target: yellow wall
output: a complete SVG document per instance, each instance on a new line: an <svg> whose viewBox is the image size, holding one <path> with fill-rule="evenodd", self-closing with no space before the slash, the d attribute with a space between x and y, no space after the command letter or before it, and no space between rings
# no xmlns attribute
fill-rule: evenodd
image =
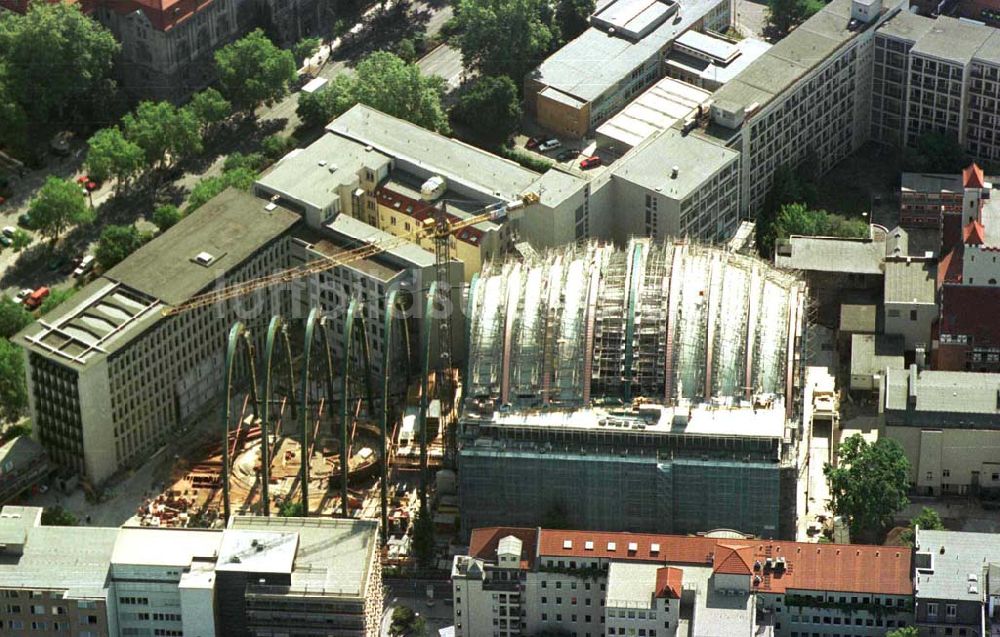
<svg viewBox="0 0 1000 637"><path fill-rule="evenodd" d="M472 276L481 270L484 258L484 254L489 252L490 239L489 235L485 235L481 245L458 240L452 236L450 251L451 256L462 262L464 266L464 281L471 281ZM415 230L420 222L413 218L405 212L378 203L378 228L396 236L406 235ZM423 239L418 243L421 247L433 253L434 249L433 241L429 239ZM366 217L362 221L369 222Z"/></svg>

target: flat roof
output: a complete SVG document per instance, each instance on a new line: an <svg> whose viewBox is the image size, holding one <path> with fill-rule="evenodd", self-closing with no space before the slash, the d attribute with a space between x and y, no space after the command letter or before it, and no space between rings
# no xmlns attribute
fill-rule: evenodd
<svg viewBox="0 0 1000 637"><path fill-rule="evenodd" d="M612 562L609 566L607 580L606 607L652 608L656 587L657 573L663 564L647 564L624 562ZM623 545L622 550L628 548Z"/></svg>
<svg viewBox="0 0 1000 637"><path fill-rule="evenodd" d="M931 57L964 65L969 63L986 42L989 37L995 30L990 27L976 25L948 16L940 16L933 20L930 28L918 38L911 50L911 54Z"/></svg>
<svg viewBox="0 0 1000 637"><path fill-rule="evenodd" d="M925 370L918 371L916 376L915 399L914 411L925 412L963 414L1000 414L997 397L1000 393L1000 374L989 373ZM910 390L910 370L905 369L899 370L890 369L886 375L885 388L885 410L906 411Z"/></svg>
<svg viewBox="0 0 1000 637"><path fill-rule="evenodd" d="M370 575L369 571L377 546L377 522L368 520L321 518L299 518L244 516L233 516L227 531L262 531L278 535L297 534L298 539L291 571L291 588L294 592L345 596L355 598L364 596Z"/></svg>
<svg viewBox="0 0 1000 637"><path fill-rule="evenodd" d="M136 527L123 527L117 537L111 559L111 564L121 564L151 566L171 566L184 567L189 566L195 557L213 559L218 555L222 538L220 532L209 530Z"/></svg>
<svg viewBox="0 0 1000 637"><path fill-rule="evenodd" d="M258 529L240 529L228 528L223 530L216 571L232 571L252 573L292 573L295 556L298 548L299 536L294 532L275 532Z"/></svg>
<svg viewBox="0 0 1000 637"><path fill-rule="evenodd" d="M604 93L612 89L635 69L656 56L675 38L689 29L719 3L719 0L692 0L679 2L680 21L675 24L673 19L664 21L649 33L637 41L615 36L595 27L591 27L559 49L528 75L530 79L574 97L584 103L594 101Z"/></svg>
<svg viewBox="0 0 1000 637"><path fill-rule="evenodd" d="M888 259L885 263L885 303L910 303L935 304L936 298L937 265L935 261L919 259L907 258L903 259Z"/></svg>
<svg viewBox="0 0 1000 637"><path fill-rule="evenodd" d="M393 238L391 234L369 225L346 214L341 214L325 226L325 230L332 232L334 238L338 238L360 244L383 242ZM405 242L398 246L386 249L379 257L390 256L412 267L428 268L435 264L435 258L432 253L413 243Z"/></svg>
<svg viewBox="0 0 1000 637"><path fill-rule="evenodd" d="M164 318L161 311L164 307L181 303L215 284L220 275L238 268L268 243L281 236L299 221L299 215L281 206L265 211L267 202L242 191L229 188L82 289L42 319L28 326L16 336L17 342L30 350L60 363L82 368L120 349ZM194 260L204 252L212 259L205 266Z"/></svg>
<svg viewBox="0 0 1000 637"><path fill-rule="evenodd" d="M675 43L699 52L721 62L727 62L740 53L738 42L731 42L725 39L713 36L693 30L689 30L677 38Z"/></svg>
<svg viewBox="0 0 1000 637"><path fill-rule="evenodd" d="M907 41L914 42L931 29L934 20L930 18L903 10L879 26L877 30L879 34Z"/></svg>
<svg viewBox="0 0 1000 637"><path fill-rule="evenodd" d="M530 190L540 195L540 205L556 208L570 197L583 190L587 184L587 180L563 170L558 167L553 167L547 171L531 186Z"/></svg>
<svg viewBox="0 0 1000 637"><path fill-rule="evenodd" d="M400 271L400 269L393 269L388 267L369 258L360 260L341 266L350 269L352 269L383 282L390 282ZM326 257L334 258L349 251L349 249L339 246L327 240L323 239L311 246L312 250Z"/></svg>
<svg viewBox="0 0 1000 637"><path fill-rule="evenodd" d="M467 144L390 116L359 103L329 124L327 130L342 137L355 140L365 146L370 146L384 154L416 166L430 174L437 174L452 182L464 185L489 196L510 200L516 197L538 178L538 174L517 164Z"/></svg>
<svg viewBox="0 0 1000 637"><path fill-rule="evenodd" d="M679 130L672 128L666 130L643 143L624 157L613 170L613 176L633 183L672 198L681 200L689 196L720 170L739 158L738 152L699 136L685 135ZM671 166L677 166L679 170L676 179L671 176Z"/></svg>
<svg viewBox="0 0 1000 637"><path fill-rule="evenodd" d="M929 553L934 572L917 567L915 571L916 597L921 598L981 602L986 583L984 576L984 567L1000 561L1000 544L993 534L966 532L918 530L915 540L915 553ZM975 577L975 587L970 587L972 575ZM914 560L919 564L919 557Z"/></svg>
<svg viewBox="0 0 1000 637"><path fill-rule="evenodd" d="M792 235L787 244L777 247L775 255L775 265L780 268L808 271L833 272L864 274L882 274L882 266L885 256L885 243L868 239L849 239L834 237L817 237Z"/></svg>
<svg viewBox="0 0 1000 637"><path fill-rule="evenodd" d="M772 45L764 41L753 38L746 38L738 42L739 55L727 64L713 63L677 49L670 52L666 57L665 62L671 66L676 66L690 73L698 75L703 81L707 81L722 85L736 77L770 49Z"/></svg>
<svg viewBox="0 0 1000 637"><path fill-rule="evenodd" d="M357 181L359 171L364 167L375 169L391 161L389 157L355 141L328 132L305 148L297 149L280 160L257 181L261 187L316 209L324 210L335 200L340 198L339 187Z"/></svg>
<svg viewBox="0 0 1000 637"><path fill-rule="evenodd" d="M877 305L869 303L842 303L840 309L840 322L839 327L841 331L846 332L872 333L876 332L877 317Z"/></svg>
<svg viewBox="0 0 1000 637"><path fill-rule="evenodd" d="M904 369L904 342L902 336L881 334L853 334L851 340L851 359L850 370L852 375L864 375L883 374L887 368Z"/></svg>
<svg viewBox="0 0 1000 637"><path fill-rule="evenodd" d="M0 530L8 528L23 529L26 535L22 555L0 555L0 588L17 588L65 590L68 598L86 598L103 597L106 592L111 555L119 529L115 528L75 527L71 529L64 527L33 526L35 507L26 507L20 512L4 506L4 514L0 516Z"/></svg>
<svg viewBox="0 0 1000 637"><path fill-rule="evenodd" d="M651 136L670 127L696 110L698 106L707 102L711 96L710 92L670 77L665 77L644 92L618 113L596 129L597 135L607 137L620 142L625 146L632 148Z"/></svg>
<svg viewBox="0 0 1000 637"><path fill-rule="evenodd" d="M666 19L676 5L672 0L614 0L598 9L591 15L591 23L600 25L632 38L636 39L644 36Z"/></svg>
<svg viewBox="0 0 1000 637"><path fill-rule="evenodd" d="M829 58L832 54L854 38L866 27L849 31L848 26L851 20L851 0L833 0L817 13L749 65L744 71L720 88L713 96L713 101L722 108L735 110L748 107L756 103L762 108L777 96L783 94L788 88L812 69Z"/></svg>

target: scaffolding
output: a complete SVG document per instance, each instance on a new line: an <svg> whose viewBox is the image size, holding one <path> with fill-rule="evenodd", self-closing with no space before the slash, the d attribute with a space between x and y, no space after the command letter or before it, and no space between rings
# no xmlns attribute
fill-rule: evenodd
<svg viewBox="0 0 1000 637"><path fill-rule="evenodd" d="M631 250L627 251L616 251L611 255L602 271L602 283L596 301L594 334L593 367L591 375L591 397L601 402L621 400L621 380L623 376L626 327L628 310L627 295Z"/></svg>
<svg viewBox="0 0 1000 637"><path fill-rule="evenodd" d="M652 246L646 261L646 267L643 273L635 322L632 382L632 396L658 399L663 394L666 376L665 372L667 327L668 316L669 276L673 253L672 247Z"/></svg>

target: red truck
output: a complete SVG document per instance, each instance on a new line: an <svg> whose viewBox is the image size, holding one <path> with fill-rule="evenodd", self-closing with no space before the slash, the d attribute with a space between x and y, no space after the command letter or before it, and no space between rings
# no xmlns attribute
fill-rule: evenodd
<svg viewBox="0 0 1000 637"><path fill-rule="evenodd" d="M37 309L50 294L50 288L43 286L34 290L24 301L24 306L30 310Z"/></svg>

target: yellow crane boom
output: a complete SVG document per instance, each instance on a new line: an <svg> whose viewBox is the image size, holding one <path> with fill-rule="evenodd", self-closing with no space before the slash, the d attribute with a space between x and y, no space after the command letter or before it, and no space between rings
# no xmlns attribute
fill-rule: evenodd
<svg viewBox="0 0 1000 637"><path fill-rule="evenodd" d="M322 259L276 272L272 274L193 296L183 303L163 308L163 316L171 316L249 295L278 284L287 283L341 266L357 262L410 243L418 243L424 239L436 237L442 233L449 235L476 224L501 218L511 211L540 201L536 193L527 193L517 200L504 204L498 204L487 207L485 211L465 219L449 223L443 231L429 218L413 231L402 235L390 237L348 250L335 256L326 256Z"/></svg>

